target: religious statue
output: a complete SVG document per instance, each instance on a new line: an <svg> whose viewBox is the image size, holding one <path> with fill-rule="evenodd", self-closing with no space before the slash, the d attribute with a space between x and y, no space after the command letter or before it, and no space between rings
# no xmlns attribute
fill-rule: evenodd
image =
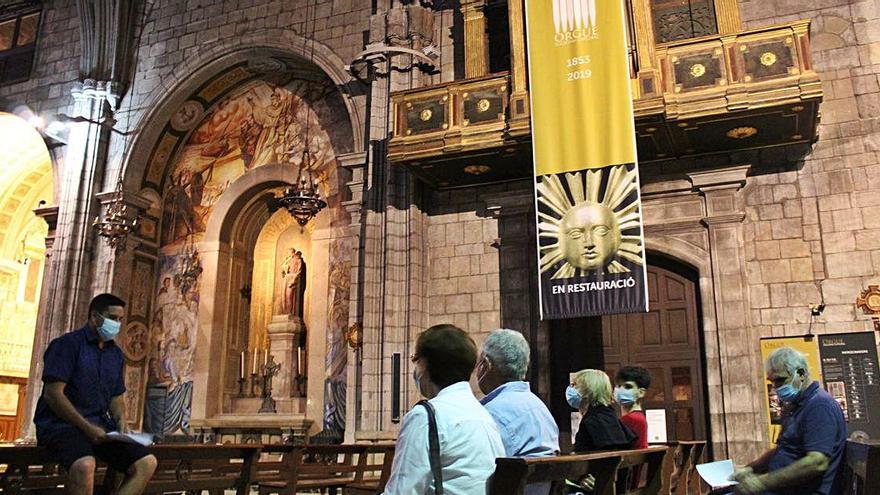
<svg viewBox="0 0 880 495"><path fill-rule="evenodd" d="M281 281L277 298L276 310L276 314L296 316L302 317L303 315L306 268L301 252L293 248L289 248L287 253L282 261L280 277Z"/></svg>

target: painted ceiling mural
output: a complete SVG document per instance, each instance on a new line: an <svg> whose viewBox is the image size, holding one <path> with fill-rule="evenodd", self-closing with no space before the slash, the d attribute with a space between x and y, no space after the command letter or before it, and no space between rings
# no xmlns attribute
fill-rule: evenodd
<svg viewBox="0 0 880 495"><path fill-rule="evenodd" d="M312 174L327 188L327 172L332 172L335 159L332 144L311 107L303 97L287 89L260 81L244 87L219 103L217 107L193 133L172 167L165 189L164 217L162 223L162 245L177 244L191 237L198 241L214 206L224 191L239 177L251 169L271 163L292 163L291 180L299 167L307 129L309 134ZM295 88L305 92L310 89L305 83Z"/></svg>
<svg viewBox="0 0 880 495"><path fill-rule="evenodd" d="M154 310L150 318L151 352L148 382L153 389L165 389L164 395L152 399L149 391L145 411L145 424L151 431L169 433L187 431L192 394L193 362L197 329L200 281L203 268L195 244L201 240L214 207L222 195L239 177L258 167L279 162L291 164L291 182L300 166L307 132L311 156L310 169L331 206L338 202L335 157L330 137L309 102L316 85L299 81L282 88L262 80L243 86L217 105L190 136L170 168L168 179L165 183L161 232L162 256L160 260Z"/></svg>

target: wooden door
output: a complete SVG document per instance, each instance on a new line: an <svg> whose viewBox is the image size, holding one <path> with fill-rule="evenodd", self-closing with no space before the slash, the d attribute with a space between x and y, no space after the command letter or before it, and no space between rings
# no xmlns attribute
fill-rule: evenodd
<svg viewBox="0 0 880 495"><path fill-rule="evenodd" d="M703 351L700 335L695 281L663 267L650 265L646 268L650 312L633 314L606 316L602 318L604 368L611 378L622 365L642 366L651 372L652 382L643 402L644 409L666 409L668 440L706 440Z"/></svg>
<svg viewBox="0 0 880 495"><path fill-rule="evenodd" d="M27 382L26 378L6 376L0 376L0 385L6 388L3 393L4 399L8 401L12 400L15 401L15 414L8 414L12 411L4 411L0 416L0 442L10 442L18 438L21 432L20 429L23 422L24 402L26 392ZM8 407L13 405L11 403L3 404Z"/></svg>

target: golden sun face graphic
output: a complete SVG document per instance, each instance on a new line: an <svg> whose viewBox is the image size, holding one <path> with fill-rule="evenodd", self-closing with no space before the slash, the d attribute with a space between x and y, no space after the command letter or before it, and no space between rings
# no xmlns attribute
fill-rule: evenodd
<svg viewBox="0 0 880 495"><path fill-rule="evenodd" d="M632 271L620 261L625 260L636 265L643 265L639 220L640 216L635 168L629 169L625 164L608 168L542 176L537 185L539 207L540 273L552 272L551 279L584 276L591 272L623 273Z"/></svg>

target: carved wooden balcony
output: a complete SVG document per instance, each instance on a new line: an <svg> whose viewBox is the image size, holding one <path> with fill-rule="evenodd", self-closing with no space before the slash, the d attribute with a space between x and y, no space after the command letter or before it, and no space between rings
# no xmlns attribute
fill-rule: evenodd
<svg viewBox="0 0 880 495"><path fill-rule="evenodd" d="M819 78L811 65L808 20L725 35L708 36L656 46L651 67L639 71L633 85L639 159L642 163L776 146L807 145L815 140L822 91ZM392 94L394 126L389 146L390 161L409 165L416 174L437 187L450 187L528 177L531 173L530 133L527 118L509 119L509 77L505 73Z"/></svg>

